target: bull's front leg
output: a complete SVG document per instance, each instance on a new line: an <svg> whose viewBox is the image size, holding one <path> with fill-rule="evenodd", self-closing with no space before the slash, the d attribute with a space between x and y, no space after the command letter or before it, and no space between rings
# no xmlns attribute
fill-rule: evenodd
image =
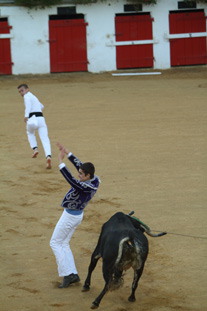
<svg viewBox="0 0 207 311"><path fill-rule="evenodd" d="M93 254L92 255L90 264L88 270L88 274L84 283L84 285L82 289L82 292L88 291L90 290L91 278L92 273L96 266L98 261L101 256L98 254L96 250L95 250Z"/></svg>

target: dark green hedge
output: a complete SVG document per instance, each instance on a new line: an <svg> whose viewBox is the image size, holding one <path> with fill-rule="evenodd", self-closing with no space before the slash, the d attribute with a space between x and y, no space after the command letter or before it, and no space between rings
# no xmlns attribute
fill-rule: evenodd
<svg viewBox="0 0 207 311"><path fill-rule="evenodd" d="M30 8L41 8L50 7L50 6L62 3L62 0L15 0L14 3L15 5L22 6Z"/></svg>
<svg viewBox="0 0 207 311"><path fill-rule="evenodd" d="M53 5L61 4L62 2L62 0L16 0L14 1L15 5L22 6L30 8L41 8L50 7ZM127 0L128 2L135 3L140 4L138 3L145 4L156 4L157 2L157 0ZM72 3L77 4L87 4L96 2L100 1L104 2L106 0L96 0L98 1L90 0L73 0ZM207 3L207 0L193 0L195 1L189 0L183 0L188 3L194 2L201 3Z"/></svg>

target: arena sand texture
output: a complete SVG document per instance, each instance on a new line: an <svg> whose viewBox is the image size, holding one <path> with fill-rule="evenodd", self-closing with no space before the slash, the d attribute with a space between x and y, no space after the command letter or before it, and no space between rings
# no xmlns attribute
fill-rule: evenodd
<svg viewBox="0 0 207 311"><path fill-rule="evenodd" d="M37 311L89 310L92 302L98 296L104 285L101 259L93 273L91 291L84 294L81 290L86 276L91 254L96 244L103 223L116 212L121 211L125 213L132 211L155 232L167 231L169 235L159 238L149 238L149 253L144 272L136 292L136 303L130 303L127 299L130 294L133 270L126 271L123 287L119 291L109 292L103 299L98 310L117 311L207 311L207 228L206 224L207 208L207 181L206 177L207 147L206 141L207 127L207 68L202 66L167 70L156 76L129 76L113 77L111 73L98 74L82 73L18 76L0 76L1 134L1 209L1 263L0 268L1 284L1 311ZM59 172L58 166L56 141L60 141L71 151L84 162L91 161L96 165L96 173L102 181L97 194L85 210L83 222L77 229L72 239L71 244L81 282L63 290L56 288L62 280L58 277L55 259L49 245L50 238L62 211L60 204L69 186ZM44 113L48 127L52 148L52 170L46 170L43 150L40 142L38 159L32 159L30 149L25 132L23 100L18 93L17 86L21 83L28 83L31 90L45 106ZM78 176L73 167L68 163L73 175Z"/></svg>

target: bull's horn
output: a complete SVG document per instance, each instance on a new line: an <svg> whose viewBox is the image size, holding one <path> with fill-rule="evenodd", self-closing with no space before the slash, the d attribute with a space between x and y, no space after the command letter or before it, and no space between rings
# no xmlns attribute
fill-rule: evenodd
<svg viewBox="0 0 207 311"><path fill-rule="evenodd" d="M154 234L152 233L150 228L144 223L139 219L134 216L131 217L133 218L139 222L142 229L144 229L144 232L150 236L153 237L159 237L167 234L167 232L163 232L158 234ZM129 215L131 214L132 216L133 212L132 211Z"/></svg>
<svg viewBox="0 0 207 311"><path fill-rule="evenodd" d="M154 234L150 231L152 230L146 230L146 228L142 226L141 226L145 231L147 235L151 236L152 237L159 237L167 234L167 232L162 232L158 234Z"/></svg>

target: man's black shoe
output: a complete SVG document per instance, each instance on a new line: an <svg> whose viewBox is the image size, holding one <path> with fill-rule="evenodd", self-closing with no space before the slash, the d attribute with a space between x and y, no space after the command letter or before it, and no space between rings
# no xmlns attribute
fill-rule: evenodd
<svg viewBox="0 0 207 311"><path fill-rule="evenodd" d="M69 275L64 277L63 282L60 286L59 284L59 288L67 288L70 284L78 282L80 282L80 278L79 278L78 274L73 274L73 273Z"/></svg>

